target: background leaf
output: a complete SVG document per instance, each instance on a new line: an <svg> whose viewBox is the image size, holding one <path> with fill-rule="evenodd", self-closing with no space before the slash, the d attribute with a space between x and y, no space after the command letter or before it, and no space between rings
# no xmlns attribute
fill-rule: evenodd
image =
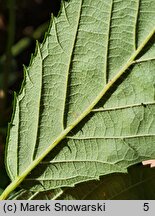
<svg viewBox="0 0 155 216"><path fill-rule="evenodd" d="M1 189L0 187L0 196L4 190L5 189Z"/></svg>
<svg viewBox="0 0 155 216"><path fill-rule="evenodd" d="M154 115L155 111L155 76L154 72L155 64L154 28L155 18L155 4L154 0L149 0L149 4L139 0L129 1L125 0L119 1L114 0L108 1L98 0L94 1L84 0L64 2L61 15L58 19L53 18L47 37L42 45L37 45L36 53L32 60L29 68L25 69L25 78L21 92L16 98L16 106L13 119L10 126L10 132L8 137L7 160L7 168L12 181L21 176L37 161L45 154L50 145L59 144L31 173L23 182L22 187L37 192L62 187L73 186L78 183L99 178L100 176L116 172L127 172L127 167L143 160L150 159L155 157L154 145L155 129ZM95 105L104 88L106 92L97 105ZM90 108L91 103L96 107ZM126 73L119 75L121 71ZM116 76L118 82L114 82Z"/></svg>
<svg viewBox="0 0 155 216"><path fill-rule="evenodd" d="M20 199L39 200L49 200L53 199L64 200L95 200L93 199L100 200L117 200L139 200L150 199L154 200L155 196L155 183L154 179L155 177L155 173L153 169L145 168L140 165L133 166L128 170L128 174L113 174L102 177L99 181L90 181L86 183L81 183L77 185L73 188L66 188L62 190L60 189L42 192L32 192L24 190L21 190L12 197L11 199L15 199L22 200Z"/></svg>

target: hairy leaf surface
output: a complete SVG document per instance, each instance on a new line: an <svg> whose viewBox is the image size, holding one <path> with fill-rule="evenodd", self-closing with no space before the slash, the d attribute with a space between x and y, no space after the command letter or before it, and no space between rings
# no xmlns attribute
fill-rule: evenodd
<svg viewBox="0 0 155 216"><path fill-rule="evenodd" d="M12 181L20 179L24 188L32 190L36 192L64 187L73 186L78 183L90 180L99 179L100 176L116 172L127 172L127 167L143 160L155 158L154 144L155 140L155 47L154 43L155 23L155 0L120 0L71 0L62 4L62 12L59 18L53 18L47 37L42 45L37 45L36 53L30 65L25 71L25 78L21 92L16 98L14 116L10 126L10 132L8 137L7 158L7 168Z"/></svg>

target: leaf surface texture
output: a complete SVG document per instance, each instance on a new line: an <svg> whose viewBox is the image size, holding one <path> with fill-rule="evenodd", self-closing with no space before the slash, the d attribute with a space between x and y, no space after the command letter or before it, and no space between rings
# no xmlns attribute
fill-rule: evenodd
<svg viewBox="0 0 155 216"><path fill-rule="evenodd" d="M42 45L37 45L36 52L29 67L25 69L25 79L20 93L15 99L15 109L9 132L7 151L7 168L12 181L29 169L35 160L42 157L49 147L57 142L56 146L29 174L22 183L22 187L36 192L64 187L73 186L78 183L90 180L99 179L100 176L116 172L127 172L127 167L143 160L155 158L154 144L155 138L155 49L154 41L155 21L155 0L149 0L118 0L71 0L62 4L62 11L59 18L53 18L46 39Z"/></svg>

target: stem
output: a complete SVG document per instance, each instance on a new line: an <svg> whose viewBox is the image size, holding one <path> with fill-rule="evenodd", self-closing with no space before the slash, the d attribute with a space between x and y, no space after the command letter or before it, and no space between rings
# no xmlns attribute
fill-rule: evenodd
<svg viewBox="0 0 155 216"><path fill-rule="evenodd" d="M134 61L136 58L146 45L154 34L155 32L155 28L146 38L143 42L133 54L124 66L114 77L103 89L95 99L83 113L74 121L72 125L68 126L55 140L40 156L31 163L23 173L19 176L8 186L0 197L0 200L6 199L12 191L20 185L20 184L29 174L45 157L46 155L50 153L52 149L60 143L72 129L76 126L91 112L94 107L100 100L113 86L126 71L134 62Z"/></svg>
<svg viewBox="0 0 155 216"><path fill-rule="evenodd" d="M30 37L25 37L23 38L19 41L13 46L12 47L12 55L15 57L19 55L24 50L28 47L29 47L31 43L35 40L37 40L41 38L41 37L45 32L48 29L49 21L46 22L42 24L34 30L34 31Z"/></svg>
<svg viewBox="0 0 155 216"><path fill-rule="evenodd" d="M45 32L48 29L49 21L46 22L42 24L34 30L34 32L29 37L25 37L19 40L16 44L12 46L11 51L12 56L15 57L19 55L21 53L27 48L29 47L34 40L39 40L41 37ZM6 56L5 54L1 56L0 57L0 61L1 61L5 60Z"/></svg>

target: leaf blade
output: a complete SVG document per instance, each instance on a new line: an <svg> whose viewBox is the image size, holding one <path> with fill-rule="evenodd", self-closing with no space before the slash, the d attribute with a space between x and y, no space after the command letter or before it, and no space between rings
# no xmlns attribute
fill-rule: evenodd
<svg viewBox="0 0 155 216"><path fill-rule="evenodd" d="M126 62L127 57L124 60L126 63L124 65L121 59L121 67L118 65L118 68L116 67L117 70L112 70L114 72L110 73L110 76L117 74L110 80L107 85L103 88L103 84L107 78L103 78L103 71L104 71L104 75L107 73L107 66L100 62L100 65L102 65L101 69L103 66L104 70L99 70L97 65L97 71L100 72L97 75L97 81L91 81L92 77L94 77L94 68L93 73L90 73L89 76L86 76L87 80L86 85L89 83L88 87L84 84L86 80L81 77L78 71L81 71L78 69L83 68L84 72L81 73L86 75L88 71L91 71L92 63L98 63L97 56L94 62L90 63L90 61L94 54L91 51L88 56L84 53L80 58L80 50L78 53L77 40L75 45L75 38L77 39L77 29L79 33L79 20L83 19L83 23L81 25L83 27L83 32L80 37L85 39L82 41L83 44L87 41L88 32L84 32L84 30L94 30L94 34L96 30L96 24L91 23L91 28L87 28L86 21L84 20L87 14L86 12L92 13L92 9L95 3L95 9L98 7L98 3L100 3L102 10L106 4L105 2L103 3L100 1L90 2L87 6L87 1L80 1L77 5L77 2L72 0L66 7L68 11L79 6L78 15L81 14L77 20L78 25L72 26L75 30L70 44L70 40L68 40L68 44L72 47L70 48L70 55L64 55L61 50L63 46L67 50L67 47L61 37L64 37L64 34L62 36L59 28L63 25L59 25L63 21L63 23L65 19L68 27L68 20L67 21L64 12L61 17L57 22L57 25L52 26L50 33L52 35L52 39L54 39L54 42L51 42L52 45L49 44L50 36L49 37L41 48L38 47L40 53L40 49L41 49L41 54L35 58L40 58L39 62L42 62L42 58L45 58L46 62L43 70L41 65L38 69L41 71L40 73L46 73L48 75L49 70L45 69L50 67L50 63L54 61L54 57L46 58L48 55L47 52L53 47L57 46L56 53L55 52L56 60L55 64L53 64L56 71L57 65L55 65L58 62L60 63L58 59L61 53L61 57L65 61L69 59L69 63L67 64L67 72L65 73L66 76L62 75L63 67L59 64L59 77L63 80L63 83L67 83L70 84L68 81L69 68L72 69L73 78L71 84L73 87L77 85L80 80L82 86L86 87L81 89L82 94L84 97L81 97L80 94L77 94L79 92L79 87L74 90L73 88L71 93L71 90L68 92L68 99L71 102L66 110L69 112L66 119L67 128L65 130L62 126L64 121L64 110L65 110L66 96L66 85L63 85L63 88L65 91L61 91L62 88L62 82L58 78L54 78L55 72L52 72L53 81L49 83L49 77L46 77L43 82L46 84L47 91L48 94L46 99L46 95L44 99L44 105L50 102L51 105L53 100L52 95L56 100L55 95L53 94L59 92L58 101L53 103L56 104L56 108L53 105L50 106L54 108L51 110L49 115L47 110L49 109L44 107L44 113L41 115L42 123L39 124L40 125L39 137L39 144L37 145L37 153L35 154L35 161L32 156L32 149L29 150L29 145L28 145L30 138L27 140L26 139L19 144L24 146L26 142L26 148L20 147L20 154L21 162L19 162L19 176L22 176L22 180L31 172L31 170L37 166L42 160L60 141L66 137L66 135L74 129L87 116L90 114L93 109L104 95L106 97L104 99L107 100L106 92L115 87L114 85L126 71L127 69L129 69L135 62L136 57L141 53L147 43L148 44L155 31L153 28L135 52L133 52L134 45L132 44L132 48L130 48L130 55L128 53L127 56L130 56ZM80 168L82 165L79 166L76 168L72 158L72 168L70 170L72 170L72 179L69 182L70 176L67 176L68 179L65 181L65 185L61 179L61 171L63 178L66 178L65 172L62 172L63 170L59 164L59 169L56 169L60 171L57 173L53 171L51 173L48 170L51 170L49 166L46 169L43 168L42 173L37 172L37 175L34 174L34 188L33 185L28 184L31 190L39 190L51 189L52 188L60 187L60 186L73 186L75 183L92 179L98 179L100 175L110 173L111 169L113 172L125 172L126 171L127 164L125 163L124 166L116 166L115 161L113 161L113 164L108 163L104 158L105 156L102 156L102 163L106 165L103 167L96 168L98 166L94 164L93 175L91 168L92 167L88 162L84 169L80 170ZM102 60L107 61L107 50L102 48L101 48ZM77 52L79 55L77 59L75 58L73 62L73 48L77 48ZM28 83L31 84L36 82L37 79L31 82L32 76L35 76L32 73L26 78L29 79ZM112 148L122 145L123 146L124 140L120 140L118 143L114 143ZM105 44L109 47L109 44L107 45L109 36L109 25L106 28L107 35ZM56 81L60 82L57 88L50 87L51 83L56 83ZM103 25L101 29L98 28L98 40L104 41L101 39L99 31L104 30ZM92 37L92 32L90 32L90 41L94 43L97 38ZM55 178L52 175L54 173L55 176L60 178L60 183L58 185ZM69 147L74 152L73 146L74 146L73 140L71 144L68 144ZM83 175L74 175L78 169ZM90 64L81 64L83 62L83 57L87 60L86 63L90 63ZM27 160L28 151L30 151L31 159ZM142 158L137 159L135 156L133 163L136 163ZM9 153L12 156L12 151L10 147L10 153L8 148L8 158L10 158ZM109 4L109 11L112 11L112 2ZM134 154L134 149L131 149L132 143L128 147ZM94 45L96 52L99 50L99 47ZM35 107L39 110L39 118L41 114L40 113L40 106ZM46 181L45 176L50 176L49 181ZM84 48L89 51L90 44ZM8 161L8 166L12 167L12 161L10 161L10 166ZM132 25L132 31L135 31L135 26ZM25 161L23 161L23 156L26 152ZM90 171L85 173L87 166ZM58 118L52 112L55 110ZM22 127L29 128L33 135L33 131L27 126ZM60 155L65 157L65 154L60 152ZM93 157L94 148L90 155ZM35 149L36 145L31 145L32 148ZM143 104L141 104L141 110L143 110ZM45 177L39 181L39 177ZM120 68L121 68L118 73L115 72ZM79 102L73 103L75 99ZM120 18L123 15L119 12ZM29 120L31 118L32 114L29 115ZM76 110L77 104L79 105L78 109ZM100 170L105 170L105 172L100 172ZM58 36L55 31L57 28ZM97 13L95 13L95 18L97 17ZM87 21L88 21L92 18L89 17ZM74 111L76 110L75 115L73 115ZM76 97L72 97L75 93ZM102 145L102 153L104 149ZM69 155L69 150L68 150L67 156ZM109 155L113 155L111 151ZM85 159L86 155L82 155ZM71 66L71 59L72 59L72 67ZM78 60L81 63L78 65ZM90 127L88 122L87 122L88 127ZM53 139L53 144L50 145ZM111 16L110 12L108 17ZM133 38L130 40L135 41ZM82 14L81 9L83 7ZM95 91L95 85L97 87ZM147 101L141 101L146 103ZM51 135L51 131L54 133ZM58 153L58 159L60 157ZM81 159L81 165L83 161ZM99 169L99 172L95 171ZM51 48L47 49L48 46ZM128 7L126 7L128 12ZM137 18L137 13L135 13ZM54 93L52 92L54 88ZM43 124L44 129L42 129ZM74 139L74 134L73 134L73 139ZM150 141L150 146L151 146L151 141ZM106 145L108 149L108 144ZM52 160L53 160L53 155L52 155ZM149 155L149 157L154 155ZM121 9L121 12L124 11ZM121 51L118 51L119 54ZM93 90L89 91L92 88ZM64 97L61 97L62 94ZM84 127L81 129L84 130ZM59 163L62 162L59 160ZM128 165L131 165L129 162ZM55 179L53 182L52 179ZM112 144L112 140L110 144ZM87 150L89 154L89 150ZM16 159L18 156L16 155ZM104 159L106 162L104 163ZM132 75L133 71L131 72ZM15 178L16 174L14 175ZM124 3L122 4L124 6ZM73 13L70 12L73 15ZM88 81L91 81L90 83ZM52 118L49 117L52 116ZM36 129L36 127L33 128ZM32 178L29 179L32 180Z"/></svg>

